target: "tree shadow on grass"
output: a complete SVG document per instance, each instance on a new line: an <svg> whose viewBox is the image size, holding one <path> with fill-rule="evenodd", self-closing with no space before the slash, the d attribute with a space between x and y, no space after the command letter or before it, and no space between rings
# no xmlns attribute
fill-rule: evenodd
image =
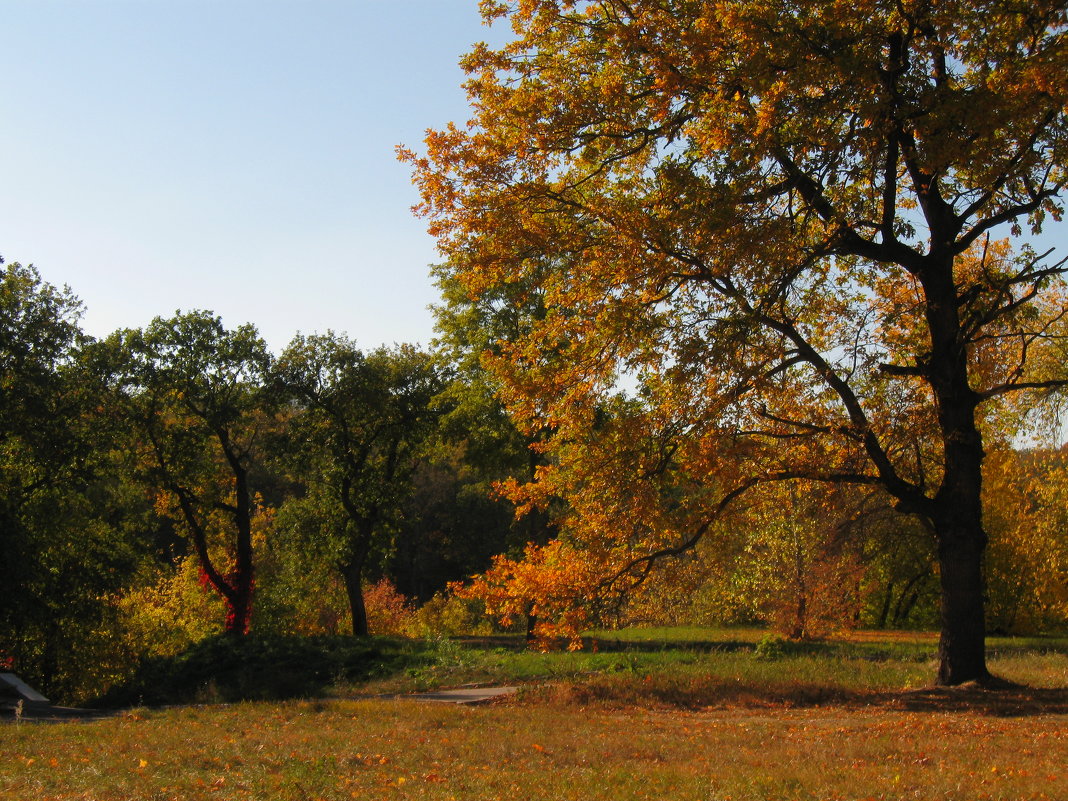
<svg viewBox="0 0 1068 801"><path fill-rule="evenodd" d="M903 711L925 713L952 712L969 713L995 717L1023 717L1054 714L1068 714L1068 688L1034 688L1015 685L995 689L973 685L898 691L869 691L809 683L793 685L767 685L747 680L681 685L672 682L619 680L602 676L586 681L554 682L527 688L525 696L529 701L572 706L600 705L627 708L676 709L689 711L815 709L879 712Z"/></svg>
<svg viewBox="0 0 1068 801"><path fill-rule="evenodd" d="M585 636L581 638L581 651L588 652L617 653L627 652L642 653L655 653L667 651L678 651L704 653L719 652L753 651L754 643L741 640L672 640L660 639L638 640L618 640L609 638ZM531 644L521 635L462 636L455 639L466 647L483 650L500 649L519 652L531 649ZM568 650L570 644L568 640L562 639L554 641L541 643L545 650L554 651Z"/></svg>
<svg viewBox="0 0 1068 801"><path fill-rule="evenodd" d="M113 710L89 709L53 706L49 704L37 703L25 705L18 713L13 705L0 705L0 723L18 724L23 722L32 723L89 722L116 716L123 713Z"/></svg>
<svg viewBox="0 0 1068 801"><path fill-rule="evenodd" d="M1000 717L1017 717L1068 713L1068 688L1034 688L994 678L984 685L971 683L956 687L932 687L914 690L879 691L788 680L764 684L746 679L687 682L664 677L608 676L600 675L587 680L552 682L536 687L527 685L526 698L570 705L597 704L696 710L712 708L819 708L880 709L919 712L967 712ZM817 641L798 643L783 641L781 656L840 656L870 660L924 661L933 656L933 642L914 647L893 647L882 642L864 643ZM759 645L743 640L618 640L583 637L583 651L609 653L651 653L671 651L705 653L760 652ZM465 646L474 649L496 648L519 652L529 647L523 638L513 635L459 638ZM1002 646L1001 650L1010 653L1020 648ZM1032 642L1022 646L1034 651ZM1049 650L1060 652L1059 645Z"/></svg>
<svg viewBox="0 0 1068 801"><path fill-rule="evenodd" d="M904 692L883 694L876 703L880 706L918 712L971 712L998 717L1023 717L1050 714L1068 714L1068 688L1035 688L1018 685L1013 685L991 688L969 683L958 687L936 687Z"/></svg>

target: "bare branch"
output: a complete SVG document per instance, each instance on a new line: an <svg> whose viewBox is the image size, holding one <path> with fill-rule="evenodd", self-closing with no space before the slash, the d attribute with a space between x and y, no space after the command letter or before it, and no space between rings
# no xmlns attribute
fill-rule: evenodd
<svg viewBox="0 0 1068 801"><path fill-rule="evenodd" d="M980 400L984 400L1018 391L1031 390L1050 390L1064 388L1068 388L1068 379L1014 383L1010 382L999 385L978 393Z"/></svg>
<svg viewBox="0 0 1068 801"><path fill-rule="evenodd" d="M694 549L711 527L736 500L754 488L762 484L794 480L808 480L839 484L844 483L877 486L883 483L880 477L861 473L845 472L811 473L807 471L782 471L749 479L723 496L705 521L695 529L693 533L678 545L662 548L632 560L601 583L602 589L612 589L622 578L628 578L632 581L630 588L637 587L648 577L656 563L663 559L680 555Z"/></svg>

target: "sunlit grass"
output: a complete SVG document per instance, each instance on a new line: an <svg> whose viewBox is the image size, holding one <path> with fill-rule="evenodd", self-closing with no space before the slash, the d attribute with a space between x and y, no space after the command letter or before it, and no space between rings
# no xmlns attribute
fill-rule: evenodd
<svg viewBox="0 0 1068 801"><path fill-rule="evenodd" d="M450 642L428 648L424 664L369 684L336 688L343 694L402 692L486 682L535 685L529 692L628 704L697 708L754 699L758 701L808 703L852 699L859 700L868 695L922 688L932 685L937 671L937 636L929 633L899 632L853 632L817 643L778 643L771 656L763 656L759 644L767 633L756 629L632 629L619 632L596 632L586 639L586 650L542 653L514 648L471 646ZM1004 679L1041 688L1068 687L1065 664L1068 659L1068 641L1063 638L996 638L992 640L991 669Z"/></svg>
<svg viewBox="0 0 1068 801"><path fill-rule="evenodd" d="M337 683L331 699L134 710L96 722L0 724L0 798L21 801L114 801L416 799L470 801L558 799L757 801L860 799L1059 799L1068 775L1068 641L1052 638L992 640L992 668L1003 677L1041 689L1002 694L976 689L932 691L936 637L904 633L861 633L805 645L770 643L759 630L669 630L597 634L597 651L539 653L523 650L519 641L495 640L464 643L439 639L405 645L413 658L394 676L363 683ZM521 692L509 700L474 709L366 696L474 682L519 684Z"/></svg>
<svg viewBox="0 0 1068 801"><path fill-rule="evenodd" d="M754 645L768 632L763 628L738 626L713 628L704 626L635 626L623 629L601 629L588 632L588 639L610 642L697 643L716 643L720 644L743 643Z"/></svg>
<svg viewBox="0 0 1068 801"><path fill-rule="evenodd" d="M613 799L733 799L1055 799L1068 761L1068 727L1062 714L1003 719L972 713L918 713L878 709L724 709L704 712L613 709L532 700L472 708L410 702L336 700L313 702L261 703L137 712L98 722L0 727L0 797L49 801L151 799L277 799L287 801L354 799Z"/></svg>

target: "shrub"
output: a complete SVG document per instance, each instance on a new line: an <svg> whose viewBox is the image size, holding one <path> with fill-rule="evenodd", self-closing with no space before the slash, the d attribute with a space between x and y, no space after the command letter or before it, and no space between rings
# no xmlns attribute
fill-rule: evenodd
<svg viewBox="0 0 1068 801"><path fill-rule="evenodd" d="M486 616L483 604L477 600L465 599L439 592L411 615L404 633L413 637L451 637L467 635L476 636L487 636L493 633L493 626Z"/></svg>
<svg viewBox="0 0 1068 801"><path fill-rule="evenodd" d="M145 659L130 680L112 689L96 703L101 706L146 705L200 702L228 702L242 700L260 700L315 696L332 683L346 680L357 681L394 672L412 660L412 655L392 642L375 638L266 636L253 634L242 638L220 635L199 642L173 657Z"/></svg>
<svg viewBox="0 0 1068 801"><path fill-rule="evenodd" d="M383 578L377 582L364 586L363 594L369 630L376 635L401 635L407 633L413 620L414 610L409 600L397 590L394 584L387 578Z"/></svg>

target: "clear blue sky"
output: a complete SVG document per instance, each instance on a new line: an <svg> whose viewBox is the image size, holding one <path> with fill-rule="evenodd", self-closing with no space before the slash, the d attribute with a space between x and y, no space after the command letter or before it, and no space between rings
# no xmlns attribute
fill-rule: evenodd
<svg viewBox="0 0 1068 801"><path fill-rule="evenodd" d="M425 129L468 118L458 59L476 40L504 38L506 30L481 26L476 0L1 0L0 21L3 43L0 86L0 252L7 261L33 262L48 282L69 285L86 304L85 329L98 336L182 309L207 308L221 314L228 325L254 322L273 348L283 347L296 331L345 331L365 347L401 341L429 341L433 319L426 307L437 298L427 267L437 259L432 241L409 209L417 200L406 166L395 160L396 144L420 145Z"/></svg>
<svg viewBox="0 0 1068 801"><path fill-rule="evenodd" d="M420 145L425 129L468 118L458 58L480 39L503 41L508 29L482 27L475 0L0 0L0 120L0 256L36 265L48 282L69 285L86 304L85 329L98 336L182 309L205 308L221 314L228 325L254 322L273 348L282 348L297 331L345 331L364 346L431 339L432 316L426 307L437 299L427 269L437 258L432 241L409 209L417 200L406 166L395 161L396 144ZM1045 240L1065 255L1065 224L1052 226Z"/></svg>

